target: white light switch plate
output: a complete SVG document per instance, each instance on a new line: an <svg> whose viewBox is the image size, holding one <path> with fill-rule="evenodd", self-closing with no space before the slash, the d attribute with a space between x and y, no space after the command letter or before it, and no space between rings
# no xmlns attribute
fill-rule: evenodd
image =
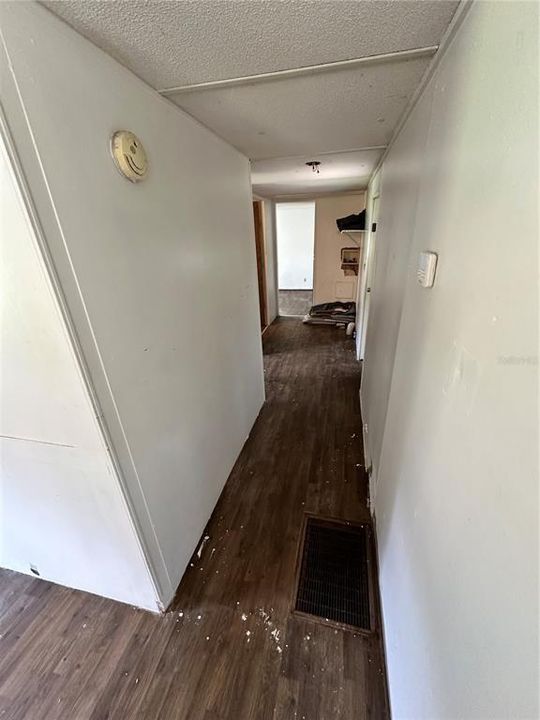
<svg viewBox="0 0 540 720"><path fill-rule="evenodd" d="M419 254L417 272L417 277L419 284L423 287L428 288L432 287L434 283L438 257L436 253L426 251Z"/></svg>

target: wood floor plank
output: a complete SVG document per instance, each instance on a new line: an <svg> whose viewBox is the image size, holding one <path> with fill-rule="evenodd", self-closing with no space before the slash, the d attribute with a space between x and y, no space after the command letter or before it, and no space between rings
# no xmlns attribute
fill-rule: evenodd
<svg viewBox="0 0 540 720"><path fill-rule="evenodd" d="M360 411L358 402L359 374L352 343L339 328L306 326L294 319L279 319L264 333L266 401L204 533L210 537L199 559L195 553L169 611L163 617L8 571L0 571L0 720L385 720L389 717L380 632L367 636L335 628L292 614L298 545L306 512L356 522L369 522L368 483L363 464Z"/></svg>

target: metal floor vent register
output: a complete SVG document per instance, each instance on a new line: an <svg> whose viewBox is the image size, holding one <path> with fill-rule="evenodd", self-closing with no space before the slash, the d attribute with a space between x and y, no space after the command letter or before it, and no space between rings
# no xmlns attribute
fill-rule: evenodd
<svg viewBox="0 0 540 720"><path fill-rule="evenodd" d="M369 585L368 548L368 531L366 526L359 526L340 524L313 518L307 518L300 569L296 605L296 611L320 617L324 619L369 631L371 631Z"/></svg>

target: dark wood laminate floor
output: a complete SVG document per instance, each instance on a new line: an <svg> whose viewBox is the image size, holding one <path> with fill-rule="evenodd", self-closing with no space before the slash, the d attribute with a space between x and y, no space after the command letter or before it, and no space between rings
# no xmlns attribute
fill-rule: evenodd
<svg viewBox="0 0 540 720"><path fill-rule="evenodd" d="M353 720L388 718L380 636L362 636L291 615L297 548L305 511L355 521L368 519L366 478L362 467L361 426L358 404L359 373L350 341L337 328L305 326L297 320L280 319L266 331L264 340L267 401L230 477L207 529L209 540L184 577L171 610L162 618L130 607L11 572L0 571L0 719L5 720L277 720Z"/></svg>

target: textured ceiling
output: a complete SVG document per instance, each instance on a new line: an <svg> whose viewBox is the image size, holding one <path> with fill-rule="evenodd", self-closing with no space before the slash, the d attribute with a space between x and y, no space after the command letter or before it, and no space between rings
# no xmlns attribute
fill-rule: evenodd
<svg viewBox="0 0 540 720"><path fill-rule="evenodd" d="M186 0L166 2L159 1L117 0L110 2L71 0L44 3L79 31L156 88L161 88L289 68L437 44L449 22L458 3L442 0L317 0Z"/></svg>
<svg viewBox="0 0 540 720"><path fill-rule="evenodd" d="M254 192L263 197L284 197L301 194L314 196L331 192L358 190L365 188L372 173L382 153L382 149L366 151L329 154L283 159L260 160L252 163L252 180ZM318 175L304 163L311 160L317 160L321 162Z"/></svg>
<svg viewBox="0 0 540 720"><path fill-rule="evenodd" d="M170 98L234 145L252 159L257 159L343 150L386 144L411 94L417 86L429 63L428 59L416 59L403 62L395 62L302 77L228 88L190 92Z"/></svg>
<svg viewBox="0 0 540 720"><path fill-rule="evenodd" d="M79 0L42 3L158 90L196 83L288 69L434 45L438 44L458 6L455 0L263 0L115 0L111 1ZM170 96L171 100L254 160L344 151L387 144L402 113L428 65L428 58L396 61L220 89L193 90ZM325 185L330 192L345 187L351 178L344 176ZM305 193L310 186L301 187L292 175L288 184L283 176L277 183ZM293 171L285 159L281 169ZM359 187L366 182L359 176Z"/></svg>

